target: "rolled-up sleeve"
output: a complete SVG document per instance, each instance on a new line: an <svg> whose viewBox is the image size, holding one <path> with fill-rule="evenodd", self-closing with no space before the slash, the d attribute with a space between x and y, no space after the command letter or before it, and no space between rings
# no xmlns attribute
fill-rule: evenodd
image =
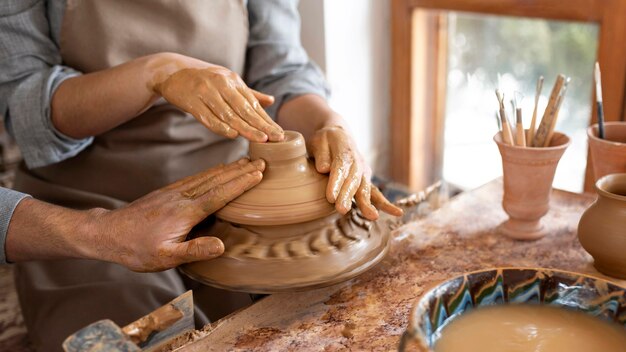
<svg viewBox="0 0 626 352"><path fill-rule="evenodd" d="M40 167L61 161L76 155L90 144L94 138L74 139L59 132L52 124L50 107L52 94L65 79L81 74L75 70L61 65L61 58L58 48L50 37L50 30L46 12L46 3L41 0L10 0L0 3L0 115L4 115L7 128L15 139L29 168Z"/></svg>
<svg viewBox="0 0 626 352"><path fill-rule="evenodd" d="M300 41L300 20L297 7L298 1L292 0L248 0L248 6L250 31L247 49L245 80L250 87L264 93L273 95L276 99L275 103L266 109L269 115L276 119L276 114L282 103L296 96L309 93L319 95L326 98L329 94L329 90L325 78L318 66L310 60Z"/></svg>
<svg viewBox="0 0 626 352"><path fill-rule="evenodd" d="M5 248L7 233L10 221L14 211L20 201L29 196L25 194L4 188L0 187L0 244L2 249L0 252L0 264L6 264L7 262Z"/></svg>

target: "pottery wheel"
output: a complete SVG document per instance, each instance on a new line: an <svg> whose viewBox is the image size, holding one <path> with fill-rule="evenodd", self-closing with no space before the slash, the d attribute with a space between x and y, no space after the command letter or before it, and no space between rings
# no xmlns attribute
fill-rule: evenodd
<svg viewBox="0 0 626 352"><path fill-rule="evenodd" d="M350 279L364 272L379 262L387 254L391 219L383 215L375 222L367 220L355 209L343 216L336 212L333 205L326 200L325 193L328 177L317 172L312 162L308 159L303 137L297 132L285 131L285 142L273 143L251 143L249 153L252 160L263 159L267 162L263 180L255 187L231 202L216 214L217 220L208 233L221 239L225 246L225 253L216 259L182 265L181 271L192 278L208 285L232 290L259 293L268 293L299 290L329 285Z"/></svg>

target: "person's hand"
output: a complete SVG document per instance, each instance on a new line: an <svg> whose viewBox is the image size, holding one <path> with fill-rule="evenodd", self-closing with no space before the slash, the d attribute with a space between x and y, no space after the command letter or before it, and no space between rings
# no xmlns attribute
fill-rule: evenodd
<svg viewBox="0 0 626 352"><path fill-rule="evenodd" d="M343 128L336 126L322 128L316 131L309 142L309 150L314 158L317 171L321 173L330 173L326 194L326 198L330 203L334 203L337 211L342 214L346 214L352 207L352 202L354 197L357 206L368 220L376 220L379 216L377 208L396 217L402 215L402 210L388 201L377 187L371 184L371 170L366 164L357 149L355 143L351 137Z"/></svg>
<svg viewBox="0 0 626 352"><path fill-rule="evenodd" d="M164 188L155 191L117 210L108 211L100 209L96 221L106 227L106 231L99 234L95 247L100 248L99 254L105 256L99 259L119 263L135 271L143 272L156 271L172 268L184 263L215 258L223 253L224 246L220 239L213 237L200 237L185 242L185 238L194 226L261 181L265 164L262 159L251 162L247 159L242 159L234 163L213 168L199 174L188 177Z"/></svg>
<svg viewBox="0 0 626 352"><path fill-rule="evenodd" d="M235 72L221 66L207 64L205 68L188 68L182 69L172 74L163 80L154 84L153 90L170 103L191 114L200 122L214 133L230 138L234 138L240 135L253 142L280 141L284 140L284 130L270 118L262 107L272 105L274 98L249 88Z"/></svg>

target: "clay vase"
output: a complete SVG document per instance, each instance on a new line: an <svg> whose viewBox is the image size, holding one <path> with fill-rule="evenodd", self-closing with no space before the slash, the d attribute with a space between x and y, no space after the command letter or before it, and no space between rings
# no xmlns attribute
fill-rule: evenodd
<svg viewBox="0 0 626 352"><path fill-rule="evenodd" d="M598 125L594 124L587 129L588 141L589 142L590 154L595 180L597 181L603 176L614 173L626 173L626 122L608 122L604 124L605 138L601 140L598 136Z"/></svg>
<svg viewBox="0 0 626 352"><path fill-rule="evenodd" d="M626 173L607 175L598 180L595 185L598 198L583 214L578 225L578 237L581 244L594 258L594 265L597 270L607 275L626 280Z"/></svg>
<svg viewBox="0 0 626 352"><path fill-rule="evenodd" d="M498 227L498 232L508 237L519 240L535 240L543 237L545 233L541 218L548 212L553 179L559 161L570 142L569 137L556 131L551 140L550 146L540 148L513 146L503 143L500 131L494 138L502 157L504 190L502 205L509 218Z"/></svg>
<svg viewBox="0 0 626 352"><path fill-rule="evenodd" d="M251 160L262 158L266 163L263 179L258 185L231 202L216 213L217 220L207 233L221 239L225 246L225 253L216 259L183 265L180 269L190 277L205 284L231 290L258 293L269 293L299 290L333 284L355 277L382 260L388 249L391 218L381 214L381 218L374 222L365 219L356 209L343 216L336 212L334 206L327 201L325 195L328 177L317 172L312 161L308 159L303 136L296 132L286 130L284 143L251 143L249 149Z"/></svg>

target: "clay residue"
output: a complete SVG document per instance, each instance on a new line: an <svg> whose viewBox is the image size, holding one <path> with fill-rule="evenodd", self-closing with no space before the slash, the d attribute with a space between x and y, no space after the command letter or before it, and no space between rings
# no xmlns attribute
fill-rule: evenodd
<svg viewBox="0 0 626 352"><path fill-rule="evenodd" d="M389 254L383 261L371 270L348 282L318 290L272 295L223 322L206 338L192 344L196 351L232 349L240 335L229 332L254 330L260 327L278 329L283 332L259 337L255 344L258 351L281 351L285 350L314 351L326 350L385 351L396 350L401 336L408 324L414 304L424 292L444 281L468 271L505 266L544 267L600 275L592 266L592 259L579 244L576 234L577 224L583 211L594 201L593 197L559 191L552 192L551 210L544 218L549 234L542 239L534 242L513 241L495 233L494 229L507 217L501 207L502 195L502 182L495 181L480 189L462 194L454 198L441 209L423 219L399 228L394 234ZM357 327L351 330L353 338L345 338L341 332L347 322L353 322ZM297 323L286 326L285 321Z"/></svg>
<svg viewBox="0 0 626 352"><path fill-rule="evenodd" d="M158 309L149 315L145 316L123 328L124 333L130 337L135 344L139 344L147 340L148 337L153 333L162 331L166 329L184 316L183 312L171 304L169 304Z"/></svg>
<svg viewBox="0 0 626 352"><path fill-rule="evenodd" d="M234 347L239 348L250 349L254 350L262 346L262 342L266 340L275 338L283 333L280 329L268 327L262 327L257 329L247 331L243 334L238 336Z"/></svg>

